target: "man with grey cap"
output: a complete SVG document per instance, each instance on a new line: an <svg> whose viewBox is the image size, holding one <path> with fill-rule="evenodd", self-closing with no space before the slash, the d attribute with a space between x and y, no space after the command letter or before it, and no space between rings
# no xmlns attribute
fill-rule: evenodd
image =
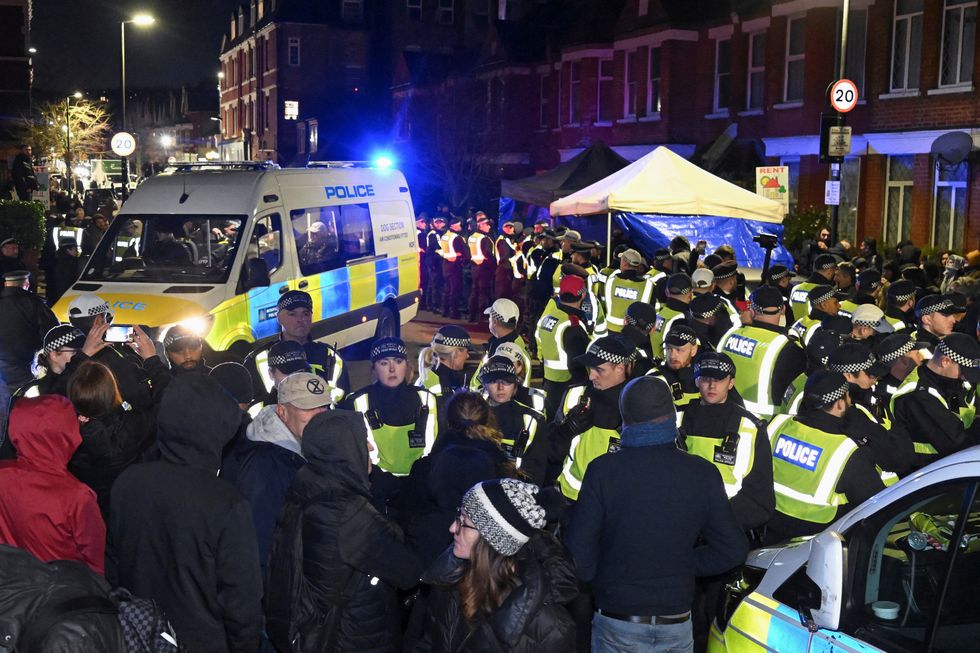
<svg viewBox="0 0 980 653"><path fill-rule="evenodd" d="M975 419L974 396L980 377L980 346L974 338L965 334L953 333L939 340L932 357L902 384L892 397L891 411L896 421L906 425L912 437L915 453L913 465L916 470L943 456L980 443L980 424Z"/></svg>
<svg viewBox="0 0 980 653"><path fill-rule="evenodd" d="M257 537L260 563L265 568L278 514L284 504L288 490L295 477L296 471L307 462L301 452L302 431L312 418L330 407L331 399L326 383L320 376L307 372L297 372L284 377L278 388L278 404L265 406L246 429L245 438L237 441L223 459L219 475L237 488L250 507Z"/></svg>
<svg viewBox="0 0 980 653"><path fill-rule="evenodd" d="M894 328L885 317L884 312L878 307L872 304L862 304L855 307L851 314L852 329L851 338L858 341L870 341L872 344L886 335L894 332Z"/></svg>
<svg viewBox="0 0 980 653"><path fill-rule="evenodd" d="M620 451L596 457L587 471L563 539L575 562L577 576L592 587L597 608L593 619L592 650L602 653L630 650L693 650L691 611L696 577L718 575L744 563L749 545L733 513L720 474L711 463L677 449L676 415L669 386L657 377L646 376L631 381L622 392L619 403L622 419Z"/></svg>
<svg viewBox="0 0 980 653"><path fill-rule="evenodd" d="M560 238L560 247L561 258L562 264L572 262L572 254L582 242L582 235L577 231L568 228ZM561 265L552 273L552 281L553 291L557 294L560 280L563 274Z"/></svg>
<svg viewBox="0 0 980 653"><path fill-rule="evenodd" d="M0 291L0 381L11 390L34 381L31 366L35 354L41 347L45 334L58 324L58 320L40 297L30 291L30 274L25 270L4 273L3 278L3 287Z"/></svg>
<svg viewBox="0 0 980 653"><path fill-rule="evenodd" d="M627 308L634 302L651 303L654 299L655 284L653 279L646 274L647 269L646 262L636 249L627 249L618 255L620 267L609 274L603 286L603 295L601 299L604 306L608 330L613 333L621 332L624 326Z"/></svg>
<svg viewBox="0 0 980 653"><path fill-rule="evenodd" d="M800 413L795 417L780 415L774 418L768 428L772 445L773 474L776 499L776 513L767 527L766 544L772 544L790 538L816 534L848 511L885 488L870 448L861 446L850 433L846 416L851 406L847 381L841 373L821 369L807 379Z"/></svg>

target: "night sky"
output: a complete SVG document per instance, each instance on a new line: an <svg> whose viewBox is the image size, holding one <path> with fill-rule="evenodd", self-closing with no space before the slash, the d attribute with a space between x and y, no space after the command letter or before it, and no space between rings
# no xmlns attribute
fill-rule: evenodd
<svg viewBox="0 0 980 653"><path fill-rule="evenodd" d="M33 0L32 44L38 51L34 58L36 89L60 94L80 89L119 88L120 21L136 13L151 13L157 22L148 28L126 25L127 88L164 85L177 87L216 77L221 37L227 31L232 10L243 0Z"/></svg>

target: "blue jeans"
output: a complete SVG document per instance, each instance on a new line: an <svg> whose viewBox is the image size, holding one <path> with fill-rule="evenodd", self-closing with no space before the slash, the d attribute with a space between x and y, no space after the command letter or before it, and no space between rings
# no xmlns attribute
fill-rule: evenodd
<svg viewBox="0 0 980 653"><path fill-rule="evenodd" d="M694 644L691 619L679 624L661 625L638 624L614 619L596 613L593 620L592 639L592 653L692 653Z"/></svg>

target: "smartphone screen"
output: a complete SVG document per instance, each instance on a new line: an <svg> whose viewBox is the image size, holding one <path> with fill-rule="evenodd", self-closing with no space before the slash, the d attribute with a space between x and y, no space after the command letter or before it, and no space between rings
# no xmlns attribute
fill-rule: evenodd
<svg viewBox="0 0 980 653"><path fill-rule="evenodd" d="M108 328L105 333L104 339L106 342L117 343L124 343L132 341L133 337L133 327L125 325L113 325Z"/></svg>

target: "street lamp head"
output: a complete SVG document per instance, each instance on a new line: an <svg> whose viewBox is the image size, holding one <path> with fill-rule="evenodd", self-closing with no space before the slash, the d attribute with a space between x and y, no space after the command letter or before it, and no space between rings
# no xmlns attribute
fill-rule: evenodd
<svg viewBox="0 0 980 653"><path fill-rule="evenodd" d="M224 77L225 76L223 71L219 71L217 74L218 79L223 79Z"/></svg>
<svg viewBox="0 0 980 653"><path fill-rule="evenodd" d="M173 138L169 135L164 135L160 137L160 141L161 145L165 148L170 148L173 144Z"/></svg>
<svg viewBox="0 0 980 653"><path fill-rule="evenodd" d="M37 53L37 49L34 47L29 47L28 49L28 53L33 55Z"/></svg>
<svg viewBox="0 0 980 653"><path fill-rule="evenodd" d="M149 26L155 23L155 19L152 15L146 14L138 14L133 16L130 22L138 26Z"/></svg>
<svg viewBox="0 0 980 653"><path fill-rule="evenodd" d="M83 95L80 91L76 91L72 96L73 97L76 99L80 99L84 96Z"/></svg>

